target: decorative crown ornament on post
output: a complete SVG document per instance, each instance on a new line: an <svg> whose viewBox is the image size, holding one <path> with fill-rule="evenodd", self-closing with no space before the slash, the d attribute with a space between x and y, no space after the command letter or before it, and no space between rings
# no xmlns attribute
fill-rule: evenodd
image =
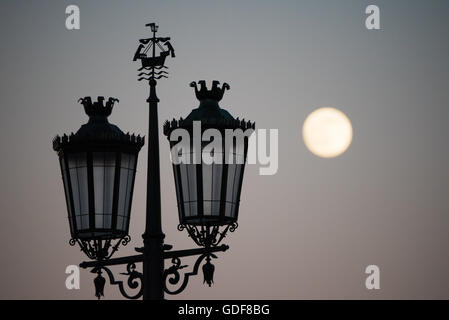
<svg viewBox="0 0 449 320"><path fill-rule="evenodd" d="M164 299L164 293L177 294L185 290L190 276L197 275L201 264L205 283L212 286L215 267L210 260L218 257L213 253L226 251L229 247L223 244L218 245L225 236L227 231L234 231L237 226L237 221L243 174L248 148L248 129L254 129L254 123L236 119L218 105L229 85L225 83L220 89L218 80L213 82L211 90L207 90L205 81L199 81L200 90L195 82L191 84L201 105L186 118L164 124L164 133L168 136L178 128L193 134L198 121L202 127L202 133L207 129L215 129L220 134L224 134L229 130L246 132L243 136L235 136L231 141L229 150L227 143L220 144L210 153L218 162L208 163L204 162L173 164L179 216L179 230L186 228L190 236L200 248L172 251L172 246L164 243L161 221L161 210L159 149L158 98L156 94L157 80L167 77L165 61L168 56L176 57L169 38L156 37L158 26L150 22L152 37L139 40L139 45L134 55L133 61L140 60L138 81L147 80L150 87L148 100L149 114L146 221L142 247L135 249L140 254L116 258L110 258L118 249L120 244L126 245L130 240L128 233L138 153L144 144L144 138L124 133L106 119L119 99L99 97L94 103L90 97L79 99L90 119L75 134L58 136L53 141L53 148L58 153L66 199L72 245L78 243L81 249L92 261L80 263L81 268L91 268L91 272L97 274L94 280L95 295L98 299L103 296L106 280L101 274L106 273L111 285L117 285L122 295L129 299ZM126 264L127 282L116 280L109 267ZM181 277L180 270L189 266L181 264L181 257L198 256L192 270ZM195 154L208 152L208 146L202 142ZM170 259L172 265L165 269L164 259ZM142 272L137 271L136 263L142 263ZM129 293L125 288L125 284L135 292ZM169 138L172 149L175 143ZM191 156L190 152L184 154L187 158Z"/></svg>
<svg viewBox="0 0 449 320"><path fill-rule="evenodd" d="M134 55L133 61L141 60L141 67L137 71L141 71L145 70L151 73L140 72L138 81L156 79L167 78L168 72L163 69L169 69L165 64L166 56L167 58L170 54L173 59L175 56L174 47L171 45L169 37L161 38L163 37L156 37L156 33L159 27L154 23L150 23L145 26L150 26L153 33L153 37L139 40L140 43ZM160 52L159 56L156 55L156 46L159 48ZM152 48L152 55L148 55L148 51ZM162 45L167 46L165 50Z"/></svg>

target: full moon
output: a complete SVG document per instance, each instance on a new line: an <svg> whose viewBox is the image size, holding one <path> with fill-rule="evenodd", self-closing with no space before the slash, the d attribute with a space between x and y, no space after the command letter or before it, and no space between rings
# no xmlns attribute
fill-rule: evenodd
<svg viewBox="0 0 449 320"><path fill-rule="evenodd" d="M310 113L304 122L302 132L305 145L314 155L324 158L334 158L344 153L351 144L353 132L351 123L349 119L344 113L337 109L333 108L321 108Z"/></svg>

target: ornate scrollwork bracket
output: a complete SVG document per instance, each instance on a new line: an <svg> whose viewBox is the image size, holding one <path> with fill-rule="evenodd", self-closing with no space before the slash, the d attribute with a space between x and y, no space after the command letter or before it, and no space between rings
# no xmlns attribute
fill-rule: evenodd
<svg viewBox="0 0 449 320"><path fill-rule="evenodd" d="M97 267L93 268L91 272L98 274L94 281L96 291L95 295L99 300L104 294L104 288L106 280L102 275L102 270L104 270L108 276L111 285L118 285L120 292L125 298L130 299L139 299L143 294L143 276L141 272L135 271L136 267L135 263L128 263L126 268L127 272L119 274L128 276L126 283L130 289L139 289L139 291L133 295L127 293L125 289L123 281L116 281L112 272L108 267L104 266Z"/></svg>
<svg viewBox="0 0 449 320"><path fill-rule="evenodd" d="M109 239L103 240L101 239L85 240L77 238L75 240L74 238L70 239L69 244L74 247L78 243L81 250L89 258L93 260L107 260L111 258L113 254L117 251L120 245L126 246L131 240L131 236L127 235L123 237L118 239L113 244L113 239Z"/></svg>
<svg viewBox="0 0 449 320"><path fill-rule="evenodd" d="M224 226L200 226L185 224L179 224L177 228L179 232L180 231L187 230L188 234L198 246L207 247L217 247L226 236L228 232L234 232L238 227L237 221L232 223Z"/></svg>
<svg viewBox="0 0 449 320"><path fill-rule="evenodd" d="M223 244L219 246L171 251L172 245L164 245L164 259L171 259L172 265L165 270L163 274L164 291L169 294L178 294L186 288L190 276L197 275L201 264L205 260L202 268L204 276L204 282L211 286L213 282L213 277L215 266L210 262L212 258L217 258L214 252L224 252L228 250L229 246ZM103 270L107 275L111 285L118 285L120 292L125 298L132 299L137 299L143 296L143 273L136 271L136 263L140 263L144 261L144 254L134 255L106 260L82 262L80 268L92 268L91 273L97 273L97 277L94 280L96 297L100 299L104 294L104 287L106 283L106 279L102 276ZM121 274L129 277L126 281L117 281L109 267L115 265L126 265L126 272ZM181 257L198 256L191 272L181 274L180 270L188 266L181 264ZM138 289L137 293L133 294L129 294L126 289ZM140 253L142 250L135 249Z"/></svg>
<svg viewBox="0 0 449 320"><path fill-rule="evenodd" d="M186 287L188 283L190 277L198 274L199 267L202 261L206 258L207 263L203 265L204 281L210 286L213 282L213 278L214 266L210 262L211 258L218 258L214 253L207 252L200 255L197 259L191 272L185 273L181 283L181 273L178 271L188 266L186 265L181 265L181 261L179 257L172 258L172 264L169 268L164 271L164 291L168 294L175 295L181 293ZM180 283L180 286L176 289L172 289L167 286L167 280L170 285L175 286Z"/></svg>

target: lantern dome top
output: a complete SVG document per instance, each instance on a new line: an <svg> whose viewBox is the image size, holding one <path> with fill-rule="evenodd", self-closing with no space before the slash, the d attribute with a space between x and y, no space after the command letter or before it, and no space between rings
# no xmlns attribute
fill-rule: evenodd
<svg viewBox="0 0 449 320"><path fill-rule="evenodd" d="M190 87L194 87L196 96L200 103L199 107L195 109L187 116L186 121L191 122L189 121L220 120L231 121L235 119L229 112L219 107L218 101L221 101L225 91L231 89L228 83L224 83L221 89L218 86L220 82L216 80L213 81L211 90L207 89L205 80L201 80L197 82L200 86L199 90L196 82L194 81L190 83Z"/></svg>
<svg viewBox="0 0 449 320"><path fill-rule="evenodd" d="M201 102L198 108L192 110L191 112L185 119L181 118L178 120L166 121L164 125L164 134L168 136L174 129L181 128L187 129L191 127L194 121L201 121L201 125L206 128L229 129L235 129L240 128L244 130L248 128L254 129L256 123L235 118L226 110L221 108L218 103L222 98L225 91L230 89L229 84L224 83L221 89L218 86L220 82L216 80L212 81L212 88L208 91L205 80L197 81L200 86L199 90L196 81L190 82L190 86L194 88L197 99Z"/></svg>
<svg viewBox="0 0 449 320"><path fill-rule="evenodd" d="M133 146L140 150L144 143L144 138L139 136L131 135L129 133L125 134L118 126L110 123L107 118L112 112L114 104L120 100L110 97L104 104L105 98L101 96L97 97L97 101L92 102L92 98L87 96L78 100L83 105L85 113L89 116L89 121L80 128L75 134L71 133L70 135L56 136L53 142L53 149L58 152L64 147L69 145L89 143L106 144L111 143L116 144Z"/></svg>

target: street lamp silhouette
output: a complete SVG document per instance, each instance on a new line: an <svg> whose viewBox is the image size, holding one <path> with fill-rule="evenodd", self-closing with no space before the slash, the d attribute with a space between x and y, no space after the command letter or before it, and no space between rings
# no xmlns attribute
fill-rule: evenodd
<svg viewBox="0 0 449 320"><path fill-rule="evenodd" d="M248 138L254 128L254 123L236 119L227 111L219 107L219 102L230 87L226 82L220 89L218 81L213 81L212 88L208 91L205 81L201 79L199 90L195 81L189 85L195 88L196 97L200 101L200 105L189 114L186 119L167 121L164 125L164 134L169 138L172 154L173 170L177 194L179 218L179 230L187 229L189 235L197 245L207 247L217 245L223 238L229 229L232 233L237 227L240 194L248 145ZM195 137L195 125L199 128L198 139L209 131L207 141L202 141L201 147L196 146L194 139L188 139L187 143L172 137L175 130L181 129L189 133L189 137ZM204 162L203 155L210 155L212 159ZM210 147L210 140L215 143L213 148ZM216 137L211 138L213 132ZM173 158L180 158L174 162Z"/></svg>
<svg viewBox="0 0 449 320"><path fill-rule="evenodd" d="M53 149L58 152L66 199L71 236L70 245L78 243L84 253L91 259L103 260L111 257L121 243L126 246L130 239L128 233L133 189L138 153L144 143L144 139L139 136L125 134L116 126L108 122L107 117L111 114L113 106L117 99L111 98L104 104L104 97L98 97L98 101L92 102L90 97L86 97L79 100L83 105L86 113L89 117L89 121L74 134L54 138Z"/></svg>
<svg viewBox="0 0 449 320"><path fill-rule="evenodd" d="M71 237L70 244L79 246L92 261L80 263L81 268L92 268L91 272L98 274L94 280L95 294L99 299L103 294L106 280L102 275L104 271L113 285L117 285L122 295L130 299L164 299L164 292L177 295L186 288L189 277L197 274L201 263L205 282L210 286L213 282L214 267L210 260L217 257L214 253L228 250L228 246L221 243L227 232L237 229L237 220L244 168L247 155L249 134L243 135L241 140L234 136L228 146L225 141L209 153L221 160L216 163L205 163L200 156L200 162L173 163L176 190L180 222L178 230L186 229L189 235L201 248L173 251L172 246L164 243L161 221L161 212L158 119L157 107L159 100L156 94L156 80L167 77L165 61L168 56L175 57L174 51L169 38L156 37L158 26L152 23L145 25L150 27L153 35L147 39L141 39L133 60L141 62L138 81L148 81L150 87L149 102L149 117L146 221L142 248L135 248L139 254L116 258L111 258L121 245L126 245L130 240L128 231L138 154L144 143L143 137L123 133L117 126L109 123L107 119L118 99L110 98L104 104L104 97L99 97L94 103L89 96L79 100L90 120L74 134L58 136L53 140L53 147L59 157L67 207ZM171 134L178 129L183 130L193 137L196 124L202 125L201 134L211 128L224 135L226 130L239 130L251 133L254 128L254 123L234 119L228 112L220 108L218 104L229 85L224 84L220 90L218 81L214 81L211 90L207 90L205 81L199 81L201 87L199 91L195 82L191 83L201 104L187 118L164 123L164 133L169 139L172 152L185 158L210 151L206 143L200 143L200 148L195 148L191 138L188 144L189 150L185 146L179 151L175 140L171 140ZM109 266L126 265L127 282L116 280ZM192 270L181 276L180 271L188 266L181 264L181 257L198 256ZM164 259L171 259L171 266L164 268ZM142 272L137 271L136 263L143 263ZM125 284L132 289L132 293L125 289Z"/></svg>

